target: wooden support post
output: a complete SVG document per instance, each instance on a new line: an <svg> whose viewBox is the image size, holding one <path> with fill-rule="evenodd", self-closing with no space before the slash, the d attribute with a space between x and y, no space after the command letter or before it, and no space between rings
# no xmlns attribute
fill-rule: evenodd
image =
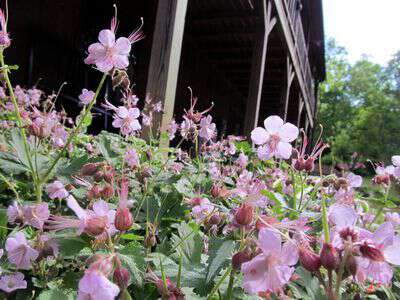
<svg viewBox="0 0 400 300"><path fill-rule="evenodd" d="M153 124L153 133L160 127L160 132L165 131L173 116L174 107L182 44L187 6L188 0L163 0L158 2L156 21L153 38L146 90L146 95L152 99L152 103L162 101L163 105L163 114L154 115ZM149 139L149 131L144 131L144 137Z"/></svg>
<svg viewBox="0 0 400 300"><path fill-rule="evenodd" d="M268 40L269 35L276 23L276 18L271 16L272 12L272 5L270 1L266 0L262 0L262 4L264 20L264 27L260 33L256 37L253 53L253 58L250 82L248 97L246 107L246 111L244 129L244 134L249 137L252 130L257 126L258 122L259 112L261 100L264 75Z"/></svg>
<svg viewBox="0 0 400 300"><path fill-rule="evenodd" d="M302 113L304 106L304 102L302 97L300 94L298 104L298 109L297 124L298 129L300 126Z"/></svg>
<svg viewBox="0 0 400 300"><path fill-rule="evenodd" d="M286 123L287 118L289 101L290 93L291 86L295 75L291 61L289 55L287 57L287 61L286 68L287 66L286 73L287 76L286 81L286 86L284 114L284 120Z"/></svg>

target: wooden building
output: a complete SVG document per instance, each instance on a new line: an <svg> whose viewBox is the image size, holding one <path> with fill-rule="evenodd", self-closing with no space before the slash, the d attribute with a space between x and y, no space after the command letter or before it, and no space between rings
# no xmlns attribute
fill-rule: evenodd
<svg viewBox="0 0 400 300"><path fill-rule="evenodd" d="M158 118L164 128L174 115L180 116L184 108L188 108L190 95L187 86L191 87L199 100L199 109L210 107L211 101L215 103L212 114L221 134L247 134L268 115L277 114L283 118L308 130L313 129L316 110L318 84L325 78L322 0L149 0L145 1L123 0L116 1L108 0L97 1L83 0L11 0L9 4L10 21L9 28L13 42L6 55L10 62L19 64L20 68L14 81L28 87L38 82L38 87L48 91L57 90L64 81L68 83L62 90L60 103L69 113L75 113L79 110L77 98L82 88L95 89L100 74L83 63L88 45L96 41L98 32L108 27L113 13L113 2L117 4L120 23L117 35L127 36L139 23L141 16L146 23L143 28L146 38L133 46L133 57L128 71L136 84L134 90L142 101L147 95L164 102L164 114ZM98 107L96 121L92 130L96 131L109 126L110 116ZM108 98L117 103L119 95L115 94L108 82L105 92Z"/></svg>

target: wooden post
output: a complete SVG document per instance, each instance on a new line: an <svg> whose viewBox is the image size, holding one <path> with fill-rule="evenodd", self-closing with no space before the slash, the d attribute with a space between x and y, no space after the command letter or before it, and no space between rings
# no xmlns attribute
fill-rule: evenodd
<svg viewBox="0 0 400 300"><path fill-rule="evenodd" d="M276 18L271 16L272 6L271 2L267 0L262 0L262 5L264 20L264 27L256 39L253 52L253 58L249 90L247 102L244 129L244 134L249 137L252 130L257 126L258 122L259 112L261 100L264 75L268 40L269 35L276 23Z"/></svg>
<svg viewBox="0 0 400 300"><path fill-rule="evenodd" d="M182 44L187 6L188 0L163 0L158 2L156 21L153 37L152 48L147 81L146 94L151 99L153 103L160 101L163 103L163 114L154 115L153 124L154 133L159 127L161 132L165 131L173 116L174 107ZM144 137L149 138L149 131L144 131Z"/></svg>
<svg viewBox="0 0 400 300"><path fill-rule="evenodd" d="M297 125L298 129L300 126L302 113L304 105L304 103L303 99L301 95L299 95L298 108Z"/></svg>
<svg viewBox="0 0 400 300"><path fill-rule="evenodd" d="M289 101L290 93L291 86L295 75L291 61L289 56L287 56L287 63L286 76L287 74L286 83L285 99L284 118L285 123L287 119Z"/></svg>

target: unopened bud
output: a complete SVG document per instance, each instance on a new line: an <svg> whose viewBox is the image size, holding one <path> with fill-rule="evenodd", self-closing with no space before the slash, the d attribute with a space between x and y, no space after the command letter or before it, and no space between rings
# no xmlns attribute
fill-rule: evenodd
<svg viewBox="0 0 400 300"><path fill-rule="evenodd" d="M303 247L299 247L299 260L303 267L310 272L314 272L318 271L321 266L321 261L319 255L318 255L312 251Z"/></svg>
<svg viewBox="0 0 400 300"><path fill-rule="evenodd" d="M241 265L246 262L251 260L251 254L247 251L240 251L233 255L232 260L232 265L233 269L237 270L237 271L241 269Z"/></svg>
<svg viewBox="0 0 400 300"><path fill-rule="evenodd" d="M99 186L97 185L95 185L88 191L87 196L90 199L97 199L101 197L101 190Z"/></svg>
<svg viewBox="0 0 400 300"><path fill-rule="evenodd" d="M0 32L0 47L4 48L2 49L9 47L11 43L11 40L7 32L4 31L4 29L3 27L3 31Z"/></svg>
<svg viewBox="0 0 400 300"><path fill-rule="evenodd" d="M320 255L320 257L321 265L325 267L326 269L331 271L336 269L338 267L339 263L339 258L338 254L336 250L333 246L332 244L324 243L321 250Z"/></svg>
<svg viewBox="0 0 400 300"><path fill-rule="evenodd" d="M98 165L95 163L88 163L84 165L83 166L81 170L81 174L84 176L90 176L94 175L97 171L98 169Z"/></svg>
<svg viewBox="0 0 400 300"><path fill-rule="evenodd" d="M235 214L235 219L238 224L244 226L248 225L252 222L254 211L253 207L249 204L247 203L243 203L238 209Z"/></svg>
<svg viewBox="0 0 400 300"><path fill-rule="evenodd" d="M114 224L117 230L122 231L126 231L130 229L133 223L133 218L131 213L127 207L118 207L115 217L115 222Z"/></svg>
<svg viewBox="0 0 400 300"><path fill-rule="evenodd" d="M102 234L105 230L107 226L106 218L104 217L90 217L90 218L86 220L85 228L85 232L86 232L91 235L96 236Z"/></svg>
<svg viewBox="0 0 400 300"><path fill-rule="evenodd" d="M217 184L213 184L211 188L211 191L210 191L213 198L218 198L220 194L221 190L221 187Z"/></svg>
<svg viewBox="0 0 400 300"><path fill-rule="evenodd" d="M157 242L156 238L154 234L151 234L147 235L144 241L144 244L146 248L154 247L155 246Z"/></svg>
<svg viewBox="0 0 400 300"><path fill-rule="evenodd" d="M222 220L221 216L217 213L215 214L214 214L211 216L210 217L208 223L212 225L218 225L221 221Z"/></svg>
<svg viewBox="0 0 400 300"><path fill-rule="evenodd" d="M107 185L102 189L101 194L104 199L109 199L114 196L114 189L111 185Z"/></svg>
<svg viewBox="0 0 400 300"><path fill-rule="evenodd" d="M122 267L117 267L114 271L113 278L114 282L119 286L121 290L123 290L127 288L129 284L130 278L130 274L128 270L126 268Z"/></svg>

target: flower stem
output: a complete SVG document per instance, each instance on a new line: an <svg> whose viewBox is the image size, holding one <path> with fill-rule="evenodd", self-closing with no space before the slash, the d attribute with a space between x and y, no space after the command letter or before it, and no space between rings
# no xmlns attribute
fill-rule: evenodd
<svg viewBox="0 0 400 300"><path fill-rule="evenodd" d="M322 222L324 233L325 242L328 243L330 242L329 228L328 223L326 207L325 199L326 198L322 197L321 206L322 204Z"/></svg>
<svg viewBox="0 0 400 300"><path fill-rule="evenodd" d="M235 276L235 270L232 269L230 274L229 283L226 295L226 299L228 300L232 299L233 287Z"/></svg>
<svg viewBox="0 0 400 300"><path fill-rule="evenodd" d="M229 267L223 275L219 281L214 287L210 293L207 298L207 300L211 300L212 299L214 294L216 293L220 286L225 280L226 278L232 270L232 267Z"/></svg>
<svg viewBox="0 0 400 300"><path fill-rule="evenodd" d="M104 73L100 81L95 93L94 97L86 108L82 117L79 121L79 122L73 131L69 136L64 146L44 176L41 180L40 184L46 183L49 178L51 174L51 173L57 164L58 162L65 153L67 150L73 139L79 132L87 116L90 112L99 94L107 76L107 75L108 74Z"/></svg>

